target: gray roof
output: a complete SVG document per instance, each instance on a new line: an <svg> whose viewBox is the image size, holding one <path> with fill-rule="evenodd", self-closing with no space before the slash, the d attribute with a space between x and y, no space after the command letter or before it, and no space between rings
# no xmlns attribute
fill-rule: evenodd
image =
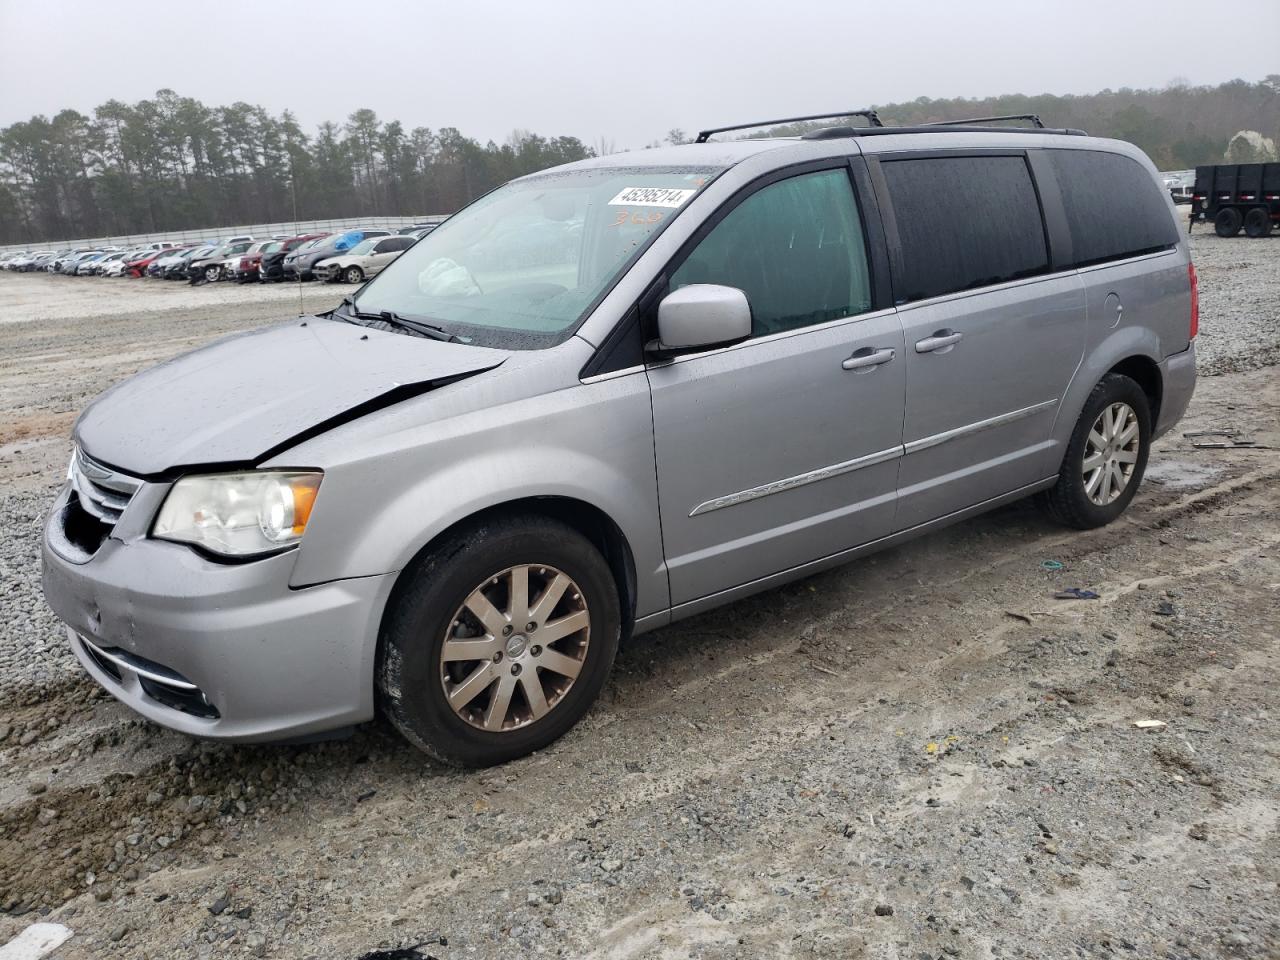
<svg viewBox="0 0 1280 960"><path fill-rule="evenodd" d="M698 167L727 168L767 152L781 152L778 161L787 162L785 154L794 153L796 160L858 152L873 154L911 150L970 149L977 147L1021 149L1046 146L1082 149L1104 149L1142 157L1131 144L1121 141L1051 132L1030 132L951 130L942 128L934 132L887 133L846 139L806 140L798 138L768 138L732 140L627 151L575 162L530 176L536 177L564 171L632 167Z"/></svg>

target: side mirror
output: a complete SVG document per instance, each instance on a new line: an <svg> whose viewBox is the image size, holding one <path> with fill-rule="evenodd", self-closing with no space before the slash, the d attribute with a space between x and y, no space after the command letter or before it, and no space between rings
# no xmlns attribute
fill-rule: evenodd
<svg viewBox="0 0 1280 960"><path fill-rule="evenodd" d="M667 295L658 305L658 341L647 346L650 353L663 357L679 352L739 342L750 336L752 323L750 305L744 292L738 288L709 284L692 284L681 288Z"/></svg>

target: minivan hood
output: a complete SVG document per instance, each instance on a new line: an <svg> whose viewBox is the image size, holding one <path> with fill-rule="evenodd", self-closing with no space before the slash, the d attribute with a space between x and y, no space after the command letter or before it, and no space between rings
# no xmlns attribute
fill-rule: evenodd
<svg viewBox="0 0 1280 960"><path fill-rule="evenodd" d="M497 367L508 355L504 351L387 332L323 318L310 317L229 337L138 374L103 393L81 414L74 428L75 441L95 459L137 476L151 476L181 467L253 463L299 437L334 425L357 407L362 414L432 388L435 384Z"/></svg>

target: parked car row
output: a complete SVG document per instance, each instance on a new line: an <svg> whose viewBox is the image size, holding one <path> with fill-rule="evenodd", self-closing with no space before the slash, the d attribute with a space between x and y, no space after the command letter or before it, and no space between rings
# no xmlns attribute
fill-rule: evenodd
<svg viewBox="0 0 1280 960"><path fill-rule="evenodd" d="M336 233L312 233L295 236L281 235L264 239L242 236L195 244L154 243L134 249L114 247L54 250L42 249L12 253L0 257L0 268L17 272L47 272L73 276L144 277L205 283L231 280L240 283L292 281L318 279L330 282L361 283L381 270L415 242L435 228L435 224L421 223L395 231L365 227Z"/></svg>

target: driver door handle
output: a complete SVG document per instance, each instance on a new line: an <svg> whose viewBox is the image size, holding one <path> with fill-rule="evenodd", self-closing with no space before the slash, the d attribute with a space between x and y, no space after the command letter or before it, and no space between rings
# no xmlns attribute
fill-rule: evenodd
<svg viewBox="0 0 1280 960"><path fill-rule="evenodd" d="M937 331L931 336L920 340L915 343L915 352L920 353L926 353L945 350L953 346L962 340L963 336L962 332L946 329Z"/></svg>
<svg viewBox="0 0 1280 960"><path fill-rule="evenodd" d="M848 371L872 368L892 361L896 355L896 351L891 348L875 349L867 347L857 350L848 358L841 362L842 369Z"/></svg>

